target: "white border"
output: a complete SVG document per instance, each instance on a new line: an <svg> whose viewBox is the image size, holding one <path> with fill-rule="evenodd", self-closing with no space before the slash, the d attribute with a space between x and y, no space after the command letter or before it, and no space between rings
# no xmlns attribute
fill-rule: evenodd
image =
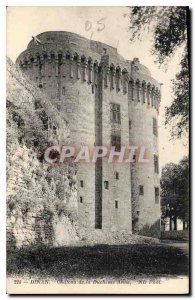
<svg viewBox="0 0 195 300"><path fill-rule="evenodd" d="M1 0L0 3L0 72L0 78L1 88L0 99L1 103L0 112L0 138L1 136L0 145L1 152L0 159L0 193L1 197L0 210L1 214L0 221L0 239L1 243L0 252L0 271L0 282L3 289L1 288L0 293L1 299L4 299L8 297L5 293L6 289L6 279L5 272L6 268L5 245L5 223L6 219L5 198L5 190L6 192L5 184L6 180L5 167L5 115L6 117L5 106L6 92L5 88L6 84L5 73L6 51L6 6L76 6L131 6L138 5L147 6L145 5L154 6L161 6L159 5L168 6L189 6L193 10L195 1L191 0L185 1L163 0L163 2L150 0L146 1L136 0L128 0L115 1L113 4L113 0L105 0L93 1L93 4L91 1L65 0L49 0L45 1L41 0L28 0L28 2L23 0ZM194 136L195 129L194 123L192 117L192 139ZM191 187L195 186L195 179L191 177ZM193 77L191 88L192 90L195 83ZM194 24L192 21L192 27L191 31L193 34L194 28ZM194 205L193 206L193 211L191 212L195 217ZM191 66L192 70L194 70L194 61ZM194 40L192 43L192 47L194 50ZM194 286L194 278L191 285ZM52 296L51 298L55 299L57 296ZM134 299L143 298L141 297L137 297ZM191 201L193 202L193 193ZM194 269L194 260L193 262L193 271ZM40 300L40 296L36 298ZM191 103L194 101L191 99ZM194 145L192 144L192 150ZM192 50L191 55L192 57ZM194 161L193 166L194 168ZM119 298L120 296L116 297ZM193 235L194 238L194 232Z"/></svg>

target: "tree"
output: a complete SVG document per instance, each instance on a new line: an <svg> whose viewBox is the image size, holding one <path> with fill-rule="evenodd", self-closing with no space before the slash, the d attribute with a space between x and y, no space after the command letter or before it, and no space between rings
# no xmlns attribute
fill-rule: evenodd
<svg viewBox="0 0 195 300"><path fill-rule="evenodd" d="M188 157L184 157L178 164L170 163L165 165L165 166L162 170L161 183L160 181L161 187L161 201L162 217L164 218L169 217L174 223L174 230L177 230L177 219L179 218L185 222L189 223L189 164ZM170 222L170 230L172 230L172 222Z"/></svg>
<svg viewBox="0 0 195 300"><path fill-rule="evenodd" d="M176 74L176 79L172 81L173 100L171 106L165 109L165 125L169 124L172 126L171 133L172 137L180 138L184 135L188 134L189 126L189 70L188 63L187 26L188 10L186 7L176 6L164 6L160 7L148 6L147 7L141 6L137 6L133 7L130 7L130 25L129 29L131 42L135 41L137 38L141 39L143 31L147 30L153 33L153 42L151 51L159 65L167 65L170 59L180 47L183 53L180 65L182 69ZM172 125L172 120L176 120L176 125Z"/></svg>
<svg viewBox="0 0 195 300"><path fill-rule="evenodd" d="M172 84L173 89L174 99L170 107L166 107L165 114L165 125L170 124L172 124L173 119L176 119L176 125L173 124L171 129L171 133L172 137L177 137L179 138L183 136L188 135L189 129L189 78L188 61L188 57L187 52L181 62L181 70L176 75L176 79L172 81L173 85Z"/></svg>

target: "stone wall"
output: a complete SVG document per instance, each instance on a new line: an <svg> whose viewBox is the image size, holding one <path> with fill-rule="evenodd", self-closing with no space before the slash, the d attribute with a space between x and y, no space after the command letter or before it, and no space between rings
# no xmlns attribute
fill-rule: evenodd
<svg viewBox="0 0 195 300"><path fill-rule="evenodd" d="M160 218L160 199L158 196L158 201L156 204L155 197L155 187L160 188L159 174L155 173L154 166L154 155L158 155L158 146L157 137L153 133L153 118L157 119L157 115L156 110L148 105L143 103L141 100L139 103L135 97L134 101L129 100L129 118L131 122L130 135L130 140L132 145L139 147L140 145L145 147L147 155L144 157L148 159L148 163L139 163L139 152L136 153L136 158L134 163L131 163L131 171L132 193L132 205L134 221L134 231L138 232L145 224L152 225ZM143 195L140 195L139 190L139 186L143 186Z"/></svg>
<svg viewBox="0 0 195 300"><path fill-rule="evenodd" d="M103 185L103 224L103 228L106 228L112 231L123 231L125 230L130 233L132 232L132 216L131 203L132 203L131 194L130 163L121 162L123 163L118 162L119 157L115 156L112 163L107 162L107 160L103 160L103 174L102 183L107 180L109 183L109 187L108 191ZM103 87L103 100L102 119L103 145L106 145L110 150L111 140L111 135L119 135L121 138L121 146L129 146L129 131L128 100L128 95L124 91L123 84L118 90L117 86L117 78L111 83L112 80L111 75L108 79L108 87ZM120 123L111 122L110 113L110 103L120 105L120 109L121 119ZM116 177L116 173L118 173L118 180Z"/></svg>
<svg viewBox="0 0 195 300"><path fill-rule="evenodd" d="M60 116L46 95L40 92L14 65L8 58L7 63L7 247L22 247L32 245L36 246L40 245L55 246L73 244L78 241L78 215L76 166L71 162L63 165L61 168L57 166L53 167L47 165L42 158L42 155L46 145L68 139L68 124L66 120ZM36 110L34 105L38 100L42 108L41 112L45 111L50 122L56 126L55 133L51 128L46 130L40 115L40 110Z"/></svg>

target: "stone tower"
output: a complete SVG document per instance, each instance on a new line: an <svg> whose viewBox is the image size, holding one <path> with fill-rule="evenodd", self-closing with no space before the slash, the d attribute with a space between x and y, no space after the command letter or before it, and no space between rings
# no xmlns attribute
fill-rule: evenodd
<svg viewBox="0 0 195 300"><path fill-rule="evenodd" d="M126 60L117 53L117 49L105 44L90 40L73 33L52 31L39 34L36 38L30 41L26 50L19 55L17 63L26 75L41 89L47 94L69 123L72 142L89 146L100 145L110 146L125 145L146 146L149 162L139 164L137 152L134 156L134 163L109 163L104 159L95 163L79 163L78 168L78 181L79 185L78 198L79 217L80 227L88 229L100 229L114 231L141 232L145 225L152 226L160 217L159 188L158 161L158 115L160 100L160 84L152 78L148 69L140 63L136 57L133 61Z"/></svg>

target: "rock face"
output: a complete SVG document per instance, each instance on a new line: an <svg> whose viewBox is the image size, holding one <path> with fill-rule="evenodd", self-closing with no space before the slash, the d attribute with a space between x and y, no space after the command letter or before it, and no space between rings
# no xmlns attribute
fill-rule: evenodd
<svg viewBox="0 0 195 300"><path fill-rule="evenodd" d="M59 143L68 139L69 133L68 122L59 113L44 93L40 92L38 88L24 75L21 72L8 58L7 61L7 247L22 247L32 245L46 245L50 247L73 244L78 241L78 221L76 168L73 163L68 163L62 167L57 166L53 168L45 163L42 157L43 152L49 143Z"/></svg>
<svg viewBox="0 0 195 300"><path fill-rule="evenodd" d="M159 232L160 205L159 196L158 153L158 114L160 102L160 84L151 75L150 71L135 58L131 61L126 60L117 53L117 49L99 42L89 40L74 33L55 31L41 33L36 37L42 42L38 45L31 40L26 50L19 55L17 62L21 69L34 83L38 87L46 93L58 111L69 123L71 142L88 144L91 148L95 145L114 146L112 141L120 140L121 145L145 146L148 150L149 164L138 164L138 152L135 156L135 162L131 164L125 164L109 163L102 161L95 164L82 164L78 166L78 212L79 226L87 231L95 228L110 231L122 232L149 233L148 227L157 227ZM112 117L118 109L120 115L119 119Z"/></svg>

